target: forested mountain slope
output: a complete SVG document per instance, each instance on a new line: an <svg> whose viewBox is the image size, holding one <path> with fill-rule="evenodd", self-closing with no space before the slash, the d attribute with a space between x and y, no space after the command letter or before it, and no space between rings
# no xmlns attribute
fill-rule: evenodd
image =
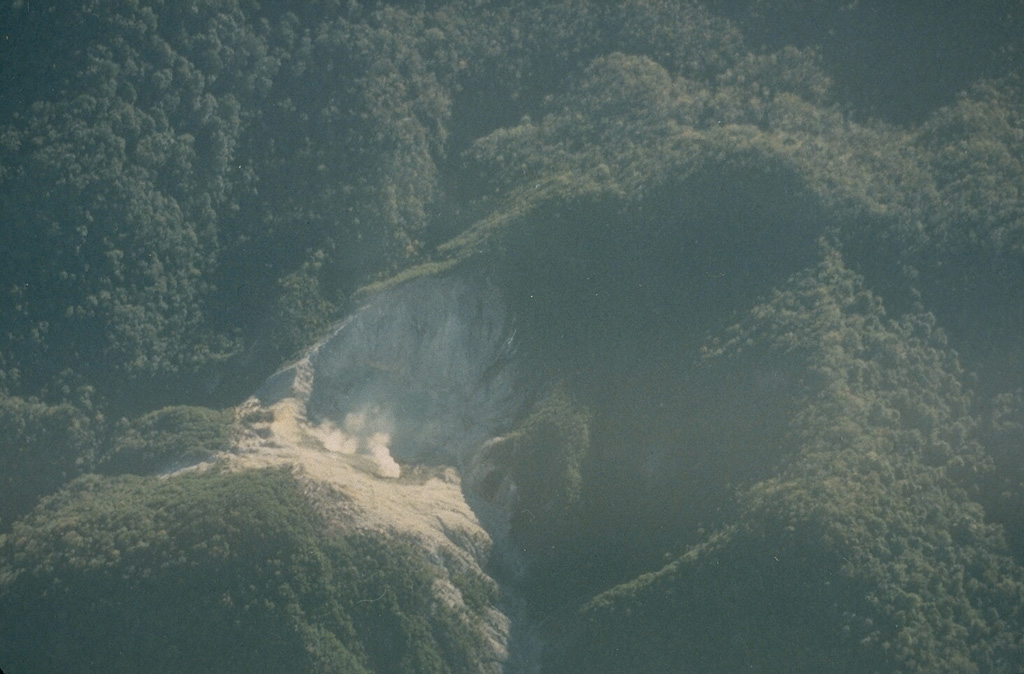
<svg viewBox="0 0 1024 674"><path fill-rule="evenodd" d="M1024 120L1022 9L1014 2L920 10L890 3L680 0L481 2L48 2L13 0L0 7L0 567L0 666L20 671L729 672L1020 672L1024 659Z"/></svg>

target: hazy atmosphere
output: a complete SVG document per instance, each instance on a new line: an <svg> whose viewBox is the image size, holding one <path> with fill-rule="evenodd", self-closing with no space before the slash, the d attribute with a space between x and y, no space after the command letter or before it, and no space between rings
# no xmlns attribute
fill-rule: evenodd
<svg viewBox="0 0 1024 674"><path fill-rule="evenodd" d="M1024 7L1018 1L898 3L879 0L355 1L0 0L0 665L4 672L395 674L803 674L1020 674L1024 669L1024 81Z"/></svg>

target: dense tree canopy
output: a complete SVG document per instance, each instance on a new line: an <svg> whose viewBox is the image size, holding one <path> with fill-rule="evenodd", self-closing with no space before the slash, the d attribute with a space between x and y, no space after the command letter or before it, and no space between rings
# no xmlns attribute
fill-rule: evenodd
<svg viewBox="0 0 1024 674"><path fill-rule="evenodd" d="M68 671L163 669L468 672L492 667L464 620L416 589L437 582L430 552L400 537L340 533L328 526L286 471L178 471L235 450L241 400L376 291L429 275L483 279L509 306L516 356L531 375L521 417L489 446L497 471L479 489L508 494L510 564L495 559L494 578L463 576L458 587L473 616L521 601L522 648L542 671L1018 672L1024 664L1024 97L1020 38L1024 9L1009 0L955 8L921 3L679 0L497 0L253 2L249 0L9 1L0 6L0 497L0 615L23 615L0 665Z"/></svg>
<svg viewBox="0 0 1024 674"><path fill-rule="evenodd" d="M432 603L429 592L435 571L412 544L375 535L323 535L323 524L288 471L235 473L207 473L170 481L133 477L105 480L92 476L81 478L15 527L4 547L4 605L18 620L4 625L5 638L0 653L7 669L91 672L101 665L109 671L180 671L181 667L229 672L279 671L448 673L476 671L484 649L453 609ZM490 604L485 598L477 610Z"/></svg>
<svg viewBox="0 0 1024 674"><path fill-rule="evenodd" d="M831 252L817 270L797 277L751 313L707 359L743 362L784 361L806 373L784 442L790 446L776 475L739 492L737 519L660 570L606 592L584 606L576 646L564 655L558 671L676 671L682 666L702 671L733 671L755 667L763 671L1003 671L1020 656L1020 635L1005 628L1019 622L1024 604L1024 573L1008 554L1001 527L986 523L981 508L967 496L971 484L991 466L973 437L969 395L961 382L961 368L929 315L888 320L881 302ZM732 649L707 648L708 642L736 644ZM1002 578L997 588L985 579Z"/></svg>

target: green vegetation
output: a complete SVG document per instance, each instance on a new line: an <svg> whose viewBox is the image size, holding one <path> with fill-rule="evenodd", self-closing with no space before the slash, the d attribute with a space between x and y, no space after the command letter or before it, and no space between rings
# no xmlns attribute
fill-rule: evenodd
<svg viewBox="0 0 1024 674"><path fill-rule="evenodd" d="M571 583L571 575L564 567L565 560L575 558L580 551L576 535L581 519L582 465L590 448L590 415L573 402L562 383L539 401L516 430L509 451L512 463L510 474L518 488L517 501L511 514L512 535L530 563L532 577L545 580L536 583L547 591L561 583Z"/></svg>
<svg viewBox="0 0 1024 674"><path fill-rule="evenodd" d="M116 478L85 477L75 481L15 526L0 548L0 602L17 620L6 623L0 658L11 670L89 672L99 667L112 672L218 671L223 672L478 672L483 651L479 635L468 626L473 618L435 600L430 591L438 570L413 543L376 534L347 533L330 528L313 512L299 485L287 470L237 473L202 472L169 480L128 476ZM463 586L481 586L470 610L483 612L493 599L476 579L464 578Z"/></svg>
<svg viewBox="0 0 1024 674"><path fill-rule="evenodd" d="M430 33L408 42L409 34L426 31L422 17L399 10L366 17L327 3L312 4L303 16L268 9L263 15L249 2L146 3L105 8L14 2L3 7L2 24L12 28L3 43L2 62L34 65L4 72L5 113L0 123L0 213L4 218L2 348L7 379L17 392L83 377L120 405L136 411L171 402L195 401L196 388L221 399L243 393L300 345L281 331L319 326L337 316L335 304L345 291L401 261L418 247L412 236L424 226L424 206L435 191L434 159L442 153L450 83L451 57ZM248 354L246 376L231 370L231 355Z"/></svg>
<svg viewBox="0 0 1024 674"><path fill-rule="evenodd" d="M0 395L0 501L0 525L6 530L14 520L30 511L41 497L50 494L70 479L92 468L95 462L104 420L90 406L87 390L79 405L68 403L51 405L32 399Z"/></svg>
<svg viewBox="0 0 1024 674"><path fill-rule="evenodd" d="M474 274L508 302L527 404L498 449L503 479L515 484L509 543L522 552L524 573L502 580L525 600L523 642L544 641L543 672L1020 672L1024 662L1024 133L1020 4L1006 0L970 5L794 0L313 1L295 5L244 0L69 2L13 0L0 6L0 522L0 614L8 616L0 656L5 671L116 671L473 672L493 668L472 624L503 599L493 579L469 573L443 578L462 594L465 610L434 600L440 564L415 541L343 530L323 520L288 472L165 474L232 449L234 405L375 291L424 276Z"/></svg>
<svg viewBox="0 0 1024 674"><path fill-rule="evenodd" d="M786 360L807 373L798 410L789 418L791 451L778 475L740 491L737 518L660 570L607 591L584 605L553 665L556 671L765 671L916 672L949 671L1013 672L1022 654L1021 632L1007 626L1020 624L1024 607L1024 571L1009 557L1001 527L986 523L982 510L961 486L987 470L987 459L971 437L970 403L957 361L927 315L888 320L881 303L844 267L838 255L830 252L818 270L799 276L764 304L755 307L713 359L754 349L760 359Z"/></svg>
<svg viewBox="0 0 1024 674"><path fill-rule="evenodd" d="M3 62L32 65L2 71L5 99L0 120L0 209L6 239L0 258L5 309L0 319L0 383L9 393L62 403L60 389L93 385L100 400L135 415L164 405L235 401L345 310L347 297L361 285L421 262L434 272L501 244L488 231L554 210L571 217L578 202L617 200L626 209L654 207L658 190L690 192L679 205L688 212L717 205L689 203L701 195L725 194L771 204L767 212L795 211L810 228L839 226L842 239L867 246L885 235L906 259L880 260L876 250L862 264L903 264L927 273L959 244L972 291L999 285L1012 298L1021 235L1014 188L1020 182L1019 90L1004 57L957 68L990 76L913 130L853 122L837 108L833 77L793 3L750 3L727 19L697 3L652 0L620 3L442 3L432 9L321 1L294 13L244 2L128 5L103 9L16 1L3 7ZM828 22L870 23L882 8L832 4L818 10ZM770 17L793 42L752 49L744 34ZM921 289L936 301L963 296L929 275ZM1003 22L1012 9L992 7L976 17ZM949 306L942 319L961 315L967 300ZM726 231L723 239L748 238L752 231Z"/></svg>
<svg viewBox="0 0 1024 674"><path fill-rule="evenodd" d="M149 413L129 423L125 422L114 430L112 446L98 463L97 469L103 473L147 475L179 469L215 458L217 454L230 448L231 430L234 414L230 411L225 412L196 407L168 407Z"/></svg>

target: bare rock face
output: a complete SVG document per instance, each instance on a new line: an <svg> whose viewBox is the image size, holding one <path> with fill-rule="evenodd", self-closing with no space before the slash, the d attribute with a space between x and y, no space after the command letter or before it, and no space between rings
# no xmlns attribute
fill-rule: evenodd
<svg viewBox="0 0 1024 674"><path fill-rule="evenodd" d="M436 599L466 616L467 626L480 633L489 645L491 660L480 663L481 671L506 671L512 627L508 614L516 602L508 595L496 606L470 610L452 579L472 576L494 585L487 573L497 536L507 531L508 512L496 498L472 508L465 497L480 490L462 482L486 474L477 467L487 459L491 439L508 428L523 405L517 396L514 329L509 325L501 299L493 288L452 277L422 279L383 293L348 318L297 362L274 375L238 411L237 451L226 459L234 470L290 465L314 504L340 527L399 536L416 543L439 574L432 590Z"/></svg>
<svg viewBox="0 0 1024 674"><path fill-rule="evenodd" d="M499 429L509 426L521 403L516 389L515 334L498 291L483 282L473 282L454 277L420 279L385 292L354 313L299 361L273 376L254 396L261 404L270 406L287 397L301 402L309 421L338 433L335 439L356 453L373 458L384 476L397 477L395 461L410 464L436 464L459 465Z"/></svg>

